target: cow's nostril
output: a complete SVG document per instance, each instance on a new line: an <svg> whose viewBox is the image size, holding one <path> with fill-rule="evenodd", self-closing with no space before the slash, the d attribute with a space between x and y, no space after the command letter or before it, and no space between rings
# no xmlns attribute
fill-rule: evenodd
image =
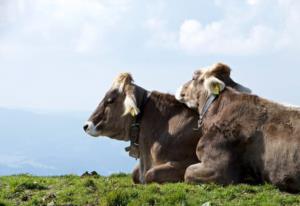
<svg viewBox="0 0 300 206"><path fill-rule="evenodd" d="M185 97L185 94L183 93L180 94L181 97Z"/></svg>
<svg viewBox="0 0 300 206"><path fill-rule="evenodd" d="M89 126L90 125L86 124L83 126L84 131L88 131L87 130Z"/></svg>

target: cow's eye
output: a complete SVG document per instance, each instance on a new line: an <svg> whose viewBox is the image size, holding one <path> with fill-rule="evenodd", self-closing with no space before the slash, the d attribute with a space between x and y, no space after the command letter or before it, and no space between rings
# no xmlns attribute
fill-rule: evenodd
<svg viewBox="0 0 300 206"><path fill-rule="evenodd" d="M111 98L108 98L107 100L107 104L111 104L115 101Z"/></svg>

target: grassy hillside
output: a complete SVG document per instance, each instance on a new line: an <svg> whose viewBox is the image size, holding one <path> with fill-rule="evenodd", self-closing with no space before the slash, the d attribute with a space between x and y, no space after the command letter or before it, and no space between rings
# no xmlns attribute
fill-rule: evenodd
<svg viewBox="0 0 300 206"><path fill-rule="evenodd" d="M156 184L146 185L134 185L128 175L122 174L103 177L98 176L90 177L67 176L55 177L35 177L27 175L0 177L0 206L7 205L33 205L46 206L63 205L67 206L80 205L92 206L95 205L109 205L113 206L132 205L177 205L181 206L188 205L236 205L300 205L300 195L293 195L280 192L270 185L256 186L243 185L223 187L212 185L188 185L183 183L160 185Z"/></svg>

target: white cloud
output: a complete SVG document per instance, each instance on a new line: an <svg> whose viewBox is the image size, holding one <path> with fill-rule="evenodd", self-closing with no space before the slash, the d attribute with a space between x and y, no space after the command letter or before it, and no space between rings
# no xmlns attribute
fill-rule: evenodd
<svg viewBox="0 0 300 206"><path fill-rule="evenodd" d="M254 53L259 52L269 47L274 46L272 43L276 35L276 33L271 29L262 25L256 25L251 28L246 34L242 34L235 28L229 25L225 21L214 22L204 26L196 20L186 20L182 25L180 29L179 38L179 43L181 48L186 51L190 53L197 54L213 54L217 53L230 54L250 54Z"/></svg>
<svg viewBox="0 0 300 206"><path fill-rule="evenodd" d="M0 6L0 56L9 55L12 51L6 53L9 48L14 48L13 51L22 53L25 51L46 50L52 49L73 52L90 52L100 47L103 49L104 39L111 31L118 27L118 23L122 20L122 16L129 10L131 0L113 0L109 1L97 0L10 0L3 0Z"/></svg>
<svg viewBox="0 0 300 206"><path fill-rule="evenodd" d="M246 0L246 2L250 5L254 6L259 4L260 2L261 4L261 0Z"/></svg>
<svg viewBox="0 0 300 206"><path fill-rule="evenodd" d="M84 53L94 49L95 45L95 42L97 42L97 40L101 38L99 33L96 28L92 25L88 23L84 25L77 41L76 46L76 51L82 53Z"/></svg>
<svg viewBox="0 0 300 206"><path fill-rule="evenodd" d="M151 47L159 47L161 46L167 49L173 49L177 47L177 42L176 44L177 37L177 33L172 31L168 30L169 25L169 21L165 19L162 18L163 15L168 6L166 2L167 1L161 0L157 1L152 1L151 3L147 2L146 7L147 18L145 22L144 28L148 31L149 31L151 35L149 39L147 40L146 45L146 46Z"/></svg>
<svg viewBox="0 0 300 206"><path fill-rule="evenodd" d="M146 21L146 27L152 34L151 38L148 40L147 45L150 46L159 46L163 45L166 48L176 48L177 44L176 46L177 35L176 32L168 31L167 28L168 22L166 21L164 21L158 18L151 18Z"/></svg>
<svg viewBox="0 0 300 206"><path fill-rule="evenodd" d="M299 25L300 23L300 2L296 0L275 0L277 1L267 0L263 1L259 0L246 0L242 1L232 0L215 0L214 2L217 9L222 12L222 19L205 22L195 18L184 20L179 27L179 31L172 31L165 26L155 26L150 29L158 45L165 45L164 42L170 43L172 39L174 47L179 48L188 53L193 55L212 54L247 55L269 53L290 50L300 50L300 44L298 40L300 33ZM164 22L167 20L159 19L155 22ZM166 34L172 34L172 38L168 38ZM170 41L165 41L166 38Z"/></svg>
<svg viewBox="0 0 300 206"><path fill-rule="evenodd" d="M185 54L199 55L204 54L225 54L240 55L270 53L276 51L284 53L288 53L291 49L299 51L299 1L291 0L258 0L250 2L245 0L226 0L204 1L192 0L183 9L184 3L161 0L150 1L112 0L0 0L0 105L9 107L60 110L86 110L94 107L93 103L105 92L106 86L110 84L110 79L121 70L130 70L143 76L140 68L151 67L144 62L151 62L157 70L163 68L158 72L164 72L169 69L163 67L169 64L173 71L176 66L180 72L178 62L186 57L189 64L197 65L200 59ZM164 81L161 88L171 88ZM151 82L146 79L142 82L148 81L148 86L154 89ZM181 56L174 61L167 61L176 58L177 54ZM172 84L178 84L173 79ZM77 101L80 96L82 101Z"/></svg>

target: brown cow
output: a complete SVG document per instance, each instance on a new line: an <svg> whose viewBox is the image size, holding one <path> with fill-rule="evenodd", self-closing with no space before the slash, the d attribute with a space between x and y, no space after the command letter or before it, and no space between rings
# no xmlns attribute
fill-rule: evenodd
<svg viewBox="0 0 300 206"><path fill-rule="evenodd" d="M113 83L112 88L108 91L96 110L91 116L83 129L89 134L96 137L101 136L107 136L114 139L126 141L131 141L130 154L140 159L140 163L133 173L134 182L141 183L158 182L158 183L183 181L186 168L191 165L199 162L196 155L196 147L201 135L199 130L192 129L197 127L198 114L181 103L176 100L174 96L157 92L149 92L142 88L134 84L131 75L127 73L124 73L119 75ZM227 79L229 86L237 86L237 84L231 80Z"/></svg>
<svg viewBox="0 0 300 206"><path fill-rule="evenodd" d="M203 134L197 146L197 155L201 163L196 164L189 167L186 172L186 178L189 182L200 183L212 182L223 184L238 183L243 177L244 171L246 171L259 181L272 183L281 189L293 192L300 192L300 110L295 108L287 107L264 99L254 95L240 93L229 88L217 77L230 75L230 71L229 67L223 64L216 64L209 69L198 71L195 75L193 79L184 85L179 95L177 95L178 100L198 110L201 118L200 125Z"/></svg>
<svg viewBox="0 0 300 206"><path fill-rule="evenodd" d="M107 136L114 139L126 141L131 141L130 154L140 159L140 163L133 173L133 179L135 183L145 183L156 182L158 183L183 181L186 168L192 164L199 162L195 152L200 135L199 131L193 130L197 125L198 114L181 103L176 100L174 96L157 92L149 92L142 88L134 84L131 75L127 73L124 73L119 75L113 83L112 88L108 91L96 110L91 116L84 128L87 133L93 136ZM138 123L138 127L134 126Z"/></svg>

